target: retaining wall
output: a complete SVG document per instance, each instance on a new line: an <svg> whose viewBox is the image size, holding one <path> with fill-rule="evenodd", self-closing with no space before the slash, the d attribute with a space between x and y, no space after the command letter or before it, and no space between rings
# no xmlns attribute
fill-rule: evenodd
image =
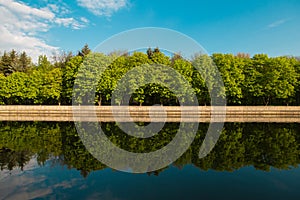
<svg viewBox="0 0 300 200"><path fill-rule="evenodd" d="M116 106L114 107L108 106L28 106L0 106L0 121L84 121L98 121L109 122L118 121L123 122L130 121L130 117L133 121L150 122L159 122L163 121L170 122L179 122L183 121L188 122L220 122L225 120L225 122L273 122L300 123L300 106L238 106L216 107L204 106L194 107L184 106L186 107L170 106Z"/></svg>

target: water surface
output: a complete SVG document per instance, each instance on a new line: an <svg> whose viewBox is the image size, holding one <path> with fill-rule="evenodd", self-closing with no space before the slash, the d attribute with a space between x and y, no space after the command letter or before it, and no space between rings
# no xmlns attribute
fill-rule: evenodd
<svg viewBox="0 0 300 200"><path fill-rule="evenodd" d="M190 148L173 164L161 170L142 174L133 174L112 170L92 157L81 142L73 123L19 122L0 122L0 129L0 199L38 199L42 198L51 199L222 199L300 199L300 174L299 163L300 124L257 123L226 123L219 140L212 152L206 158L198 159L198 153L209 124L200 123L198 133ZM162 131L156 136L146 139L137 139L127 135L118 128L115 123L101 123L102 128L113 143L122 148L132 152L148 152L157 150L172 140L178 128L178 123L167 123ZM140 123L141 126L146 124Z"/></svg>

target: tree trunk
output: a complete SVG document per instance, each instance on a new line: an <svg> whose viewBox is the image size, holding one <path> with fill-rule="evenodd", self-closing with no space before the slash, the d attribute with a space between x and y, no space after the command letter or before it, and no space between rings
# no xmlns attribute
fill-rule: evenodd
<svg viewBox="0 0 300 200"><path fill-rule="evenodd" d="M102 102L102 97L100 95L98 102L98 106L101 106Z"/></svg>

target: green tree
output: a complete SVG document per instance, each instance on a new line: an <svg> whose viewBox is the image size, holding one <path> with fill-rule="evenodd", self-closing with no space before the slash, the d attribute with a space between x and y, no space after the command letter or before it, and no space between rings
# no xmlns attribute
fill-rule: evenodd
<svg viewBox="0 0 300 200"><path fill-rule="evenodd" d="M30 89L29 80L28 82L29 78L28 75L22 72L16 72L10 75L11 76L6 77L3 87L2 95L4 96L7 105L8 104L12 105L15 104L26 104L28 99L28 93Z"/></svg>
<svg viewBox="0 0 300 200"><path fill-rule="evenodd" d="M295 90L295 98L291 100L293 101L295 105L300 105L300 59L298 58L290 58L291 65L293 65L296 73L296 78L297 80L294 86Z"/></svg>
<svg viewBox="0 0 300 200"><path fill-rule="evenodd" d="M83 48L78 52L78 56L84 57L88 55L90 52L91 54L91 51L88 45L89 44L85 44Z"/></svg>
<svg viewBox="0 0 300 200"><path fill-rule="evenodd" d="M62 87L62 74L61 69L57 68L55 68L49 71L44 71L44 69L40 69L33 71L32 75L30 76L32 81L32 85L31 89L32 93L36 93L34 101L35 104L44 104L49 105L60 104L60 98Z"/></svg>
<svg viewBox="0 0 300 200"><path fill-rule="evenodd" d="M97 99L96 100L99 106L100 105L101 105L103 100L106 104L110 104L111 97L112 93L115 89L117 86L119 80L127 73L129 69L134 67L133 66L137 63L132 63L128 62L129 57L125 55L125 56L110 55L112 61L113 60L112 62L102 74L98 83L98 85L96 91L96 95ZM115 103L121 104L121 102L117 102Z"/></svg>
<svg viewBox="0 0 300 200"><path fill-rule="evenodd" d="M62 92L61 96L62 104L69 105L71 105L72 101L72 96L73 92L74 82L77 76L78 70L83 61L83 58L80 56L74 56L76 57L72 57L65 65L66 66L62 68Z"/></svg>
<svg viewBox="0 0 300 200"><path fill-rule="evenodd" d="M207 55L203 55L199 54L200 55L195 55L193 59L192 60L192 64L194 68L194 71L192 79L193 87L198 99L198 102L202 105L210 105L210 95L209 91L212 93L213 89L218 87L218 85L216 81L220 81L216 76L216 72L215 70L216 68L211 57ZM221 89L215 92L216 94L210 94L217 97L224 97L225 93L224 88L219 88Z"/></svg>
<svg viewBox="0 0 300 200"><path fill-rule="evenodd" d="M20 54L19 54L14 50L11 51L7 53L5 51L1 58L0 67L0 72L1 72L6 76L8 76L13 73L17 71L20 72L27 72L28 69L32 66L31 59L26 53L25 51Z"/></svg>
<svg viewBox="0 0 300 200"><path fill-rule="evenodd" d="M148 47L147 52L148 59L151 59L153 55L153 51L150 47L149 49Z"/></svg>
<svg viewBox="0 0 300 200"><path fill-rule="evenodd" d="M226 91L226 93L227 103L231 105L237 104L241 104L241 101L243 97L242 90L242 86L243 82L245 79L245 77L243 73L244 64L242 59L231 54L214 54L213 53L212 58L218 69L222 77Z"/></svg>
<svg viewBox="0 0 300 200"><path fill-rule="evenodd" d="M254 92L254 96L260 98L262 102L266 105L270 104L275 99L284 99L285 103L289 103L288 98L294 95L295 90L294 89L295 83L297 83L297 77L296 72L294 66L290 62L288 58L284 57L270 58L266 55L261 54L253 56L253 66L256 70L256 82L254 87L255 91Z"/></svg>
<svg viewBox="0 0 300 200"><path fill-rule="evenodd" d="M9 54L5 52L4 53L1 59L1 68L0 68L2 73L6 76L8 76L14 72L14 71L11 58Z"/></svg>
<svg viewBox="0 0 300 200"><path fill-rule="evenodd" d="M20 54L18 64L17 71L23 72L27 72L28 70L32 65L31 58L28 56L27 55L25 51Z"/></svg>
<svg viewBox="0 0 300 200"><path fill-rule="evenodd" d="M94 93L97 89L98 83L96 80L100 78L99 76L103 73L108 66L112 62L112 58L101 53L89 53L83 61L82 65L81 66L81 73L77 74L77 76L74 85L74 103L81 104L92 104L96 103L99 98L99 97L92 99L92 97L96 97Z"/></svg>
<svg viewBox="0 0 300 200"><path fill-rule="evenodd" d="M170 65L171 62L169 57L165 55L157 48L155 48L151 57L152 62L157 64L168 65L166 66Z"/></svg>
<svg viewBox="0 0 300 200"><path fill-rule="evenodd" d="M53 65L51 63L48 59L46 55L40 55L38 58L38 62L37 67L39 70L48 71L52 69L53 67Z"/></svg>
<svg viewBox="0 0 300 200"><path fill-rule="evenodd" d="M54 64L53 64L55 68L60 68L62 69L66 67L66 63L68 63L73 57L73 56L72 52L67 52L63 51L58 53L56 52L52 55L52 59Z"/></svg>
<svg viewBox="0 0 300 200"><path fill-rule="evenodd" d="M7 89L6 86L7 86L6 81L6 77L2 74L0 72L0 105L1 105L5 104L5 100L6 98L5 94Z"/></svg>

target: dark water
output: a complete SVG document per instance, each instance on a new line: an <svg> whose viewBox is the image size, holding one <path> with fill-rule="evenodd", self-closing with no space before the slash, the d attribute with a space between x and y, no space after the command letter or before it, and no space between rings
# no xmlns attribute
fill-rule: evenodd
<svg viewBox="0 0 300 200"><path fill-rule="evenodd" d="M216 146L208 156L202 159L198 159L198 153L209 124L200 124L198 132L192 145L180 158L171 165L161 170L142 174L133 174L112 170L92 157L81 142L73 123L12 122L0 122L0 199L300 199L300 171L298 167L300 162L300 124L252 123L226 123ZM162 147L172 140L178 128L178 124L168 123L158 135L147 139L137 139L122 133L114 123L101 123L102 128L110 140L118 146L133 152L147 152L154 151Z"/></svg>

